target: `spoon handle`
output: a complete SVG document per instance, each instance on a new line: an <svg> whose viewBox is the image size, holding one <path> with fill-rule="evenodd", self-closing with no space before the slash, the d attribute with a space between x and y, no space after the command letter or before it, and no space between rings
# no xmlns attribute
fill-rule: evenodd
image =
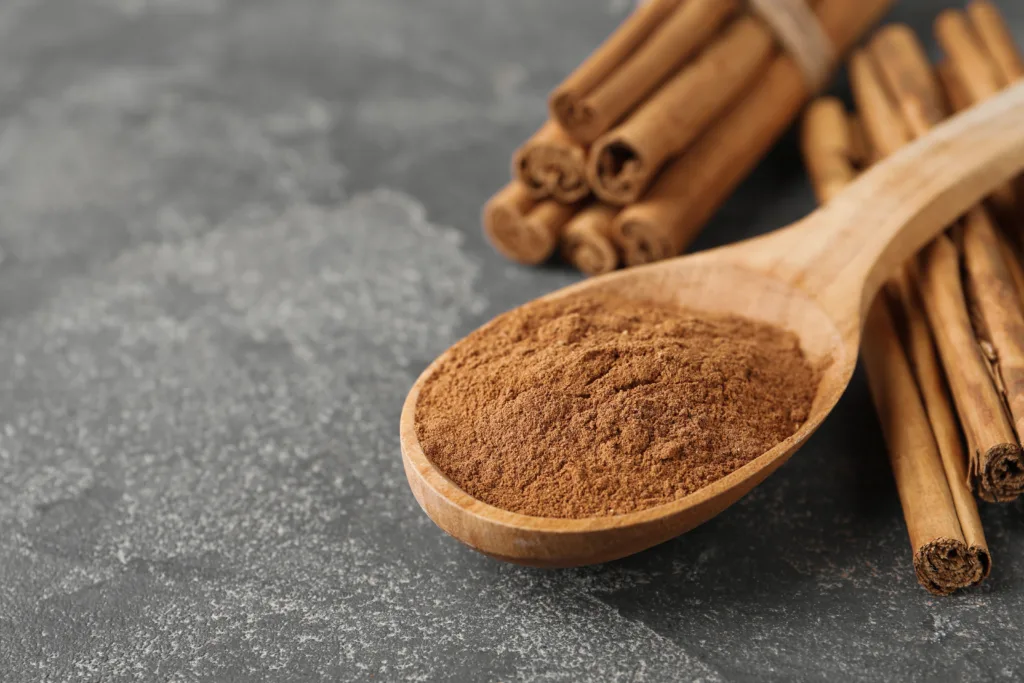
<svg viewBox="0 0 1024 683"><path fill-rule="evenodd" d="M813 294L840 320L858 330L868 307L884 280L923 246L996 187L1024 169L1024 82L936 127L931 132L873 167L825 206L794 227L789 239L797 238L783 257L788 263L789 278Z"/></svg>

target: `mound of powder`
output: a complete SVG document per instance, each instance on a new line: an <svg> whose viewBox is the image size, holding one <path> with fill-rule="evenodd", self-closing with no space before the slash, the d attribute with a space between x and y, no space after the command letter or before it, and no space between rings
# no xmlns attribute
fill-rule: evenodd
<svg viewBox="0 0 1024 683"><path fill-rule="evenodd" d="M500 508L533 516L573 518L627 513L668 502L699 489L744 465L795 432L807 418L819 378L792 332L738 317L711 317L674 306L593 294L559 299L504 314L457 344L424 385L416 407L417 434L426 455L457 485L472 496Z"/></svg>

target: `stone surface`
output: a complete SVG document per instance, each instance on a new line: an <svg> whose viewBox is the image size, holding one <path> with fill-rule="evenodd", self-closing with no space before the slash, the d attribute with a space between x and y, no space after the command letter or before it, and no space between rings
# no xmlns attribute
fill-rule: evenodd
<svg viewBox="0 0 1024 683"><path fill-rule="evenodd" d="M1024 517L1020 504L983 508L996 568L983 588L946 599L932 598L914 583L906 535L866 388L859 377L826 425L789 465L728 512L688 535L626 560L581 570L546 572L503 565L468 550L438 531L416 506L404 483L396 424L406 390L430 359L485 318L577 278L562 268L523 269L501 261L478 235L478 207L506 177L508 152L542 121L545 93L623 16L627 0L288 0L9 0L0 5L0 673L0 681L414 680L442 681L1020 680L1024 675ZM698 248L734 241L799 218L812 204L790 136L707 228ZM944 2L904 0L893 15L924 31ZM1020 39L1024 39L1024 5L1002 1Z"/></svg>

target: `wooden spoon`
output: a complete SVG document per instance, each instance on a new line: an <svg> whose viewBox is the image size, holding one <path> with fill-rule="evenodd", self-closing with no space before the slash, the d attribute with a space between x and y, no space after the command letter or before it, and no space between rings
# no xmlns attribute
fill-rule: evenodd
<svg viewBox="0 0 1024 683"><path fill-rule="evenodd" d="M667 301L710 314L730 314L775 324L796 333L808 358L827 364L808 420L796 433L739 469L700 490L669 503L623 515L575 519L533 517L499 509L471 497L443 475L424 454L417 438L414 417L419 391L441 359L427 368L411 389L402 412L400 430L402 455L410 487L423 509L442 529L475 549L502 560L543 567L575 566L618 559L674 537L719 514L783 464L823 422L845 389L854 370L864 314L883 281L921 247L994 188L1024 169L1024 87L1023 83L935 128L931 133L875 166L829 203L806 218L779 231L722 248L606 275L554 292L541 300L588 292L610 292L640 300Z"/></svg>

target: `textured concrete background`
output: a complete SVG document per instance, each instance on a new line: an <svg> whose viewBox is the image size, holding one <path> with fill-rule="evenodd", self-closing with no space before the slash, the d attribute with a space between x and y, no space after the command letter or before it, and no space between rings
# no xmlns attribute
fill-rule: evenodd
<svg viewBox="0 0 1024 683"><path fill-rule="evenodd" d="M996 568L984 588L948 599L932 598L914 583L906 534L865 387L858 379L825 427L791 463L733 509L686 536L624 561L581 570L546 572L503 565L467 550L435 529L409 495L400 464L396 424L404 395L419 371L451 342L494 314L577 278L561 268L523 269L503 263L483 242L476 222L480 203L506 178L508 154L543 118L545 93L623 16L626 0L7 0L0 16L0 680L207 681L296 680L553 681L1013 679L1024 678L1024 517L1020 504L983 509ZM791 138L776 151L706 231L700 248L731 241L789 222L813 206ZM896 15L924 31L943 2L904 0ZM1024 40L1024 5L1001 2Z"/></svg>

